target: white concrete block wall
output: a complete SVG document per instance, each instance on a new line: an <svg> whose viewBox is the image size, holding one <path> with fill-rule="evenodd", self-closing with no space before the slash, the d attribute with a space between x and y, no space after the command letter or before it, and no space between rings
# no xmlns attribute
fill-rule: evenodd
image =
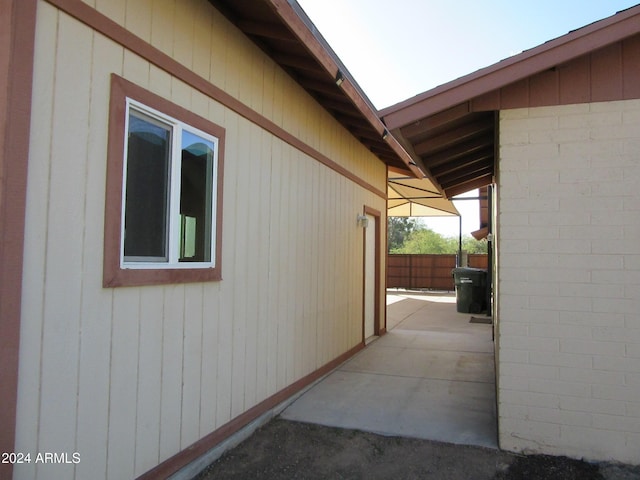
<svg viewBox="0 0 640 480"><path fill-rule="evenodd" d="M498 193L497 278L499 432L502 449L553 454L596 460L612 460L636 464L640 462L640 100L509 110L500 113L500 140Z"/></svg>

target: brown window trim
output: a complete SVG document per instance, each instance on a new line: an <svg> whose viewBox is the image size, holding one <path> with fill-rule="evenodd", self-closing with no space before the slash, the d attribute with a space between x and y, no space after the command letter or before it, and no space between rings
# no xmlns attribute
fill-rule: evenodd
<svg viewBox="0 0 640 480"><path fill-rule="evenodd" d="M224 142L225 129L191 112L112 73L110 99L107 156L107 168L105 212L103 287L135 286L214 281L222 280L221 271L222 210ZM215 239L215 266L210 268L193 268L123 269L120 265L121 249L123 169L126 116L126 98L131 98L218 138L218 169L216 190Z"/></svg>

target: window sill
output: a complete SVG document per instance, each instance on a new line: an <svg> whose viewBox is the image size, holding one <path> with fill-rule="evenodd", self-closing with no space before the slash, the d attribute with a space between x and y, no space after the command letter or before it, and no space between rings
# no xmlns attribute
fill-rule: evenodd
<svg viewBox="0 0 640 480"><path fill-rule="evenodd" d="M218 281L222 280L220 270L219 264L217 268L142 268L120 268L112 272L105 271L103 279L103 287L107 288L133 286L156 285L205 282Z"/></svg>

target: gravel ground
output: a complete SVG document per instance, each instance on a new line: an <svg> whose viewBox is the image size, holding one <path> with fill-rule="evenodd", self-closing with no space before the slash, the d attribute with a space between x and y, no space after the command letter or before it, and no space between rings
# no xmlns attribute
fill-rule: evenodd
<svg viewBox="0 0 640 480"><path fill-rule="evenodd" d="M368 479L501 480L625 480L640 479L640 466L593 464L564 457L554 457L543 455L522 456L487 448L457 445L407 438L382 436L364 432L275 419L257 431L248 439L216 461L197 477L198 480L250 480L263 479L276 480L303 479L307 480L346 479Z"/></svg>

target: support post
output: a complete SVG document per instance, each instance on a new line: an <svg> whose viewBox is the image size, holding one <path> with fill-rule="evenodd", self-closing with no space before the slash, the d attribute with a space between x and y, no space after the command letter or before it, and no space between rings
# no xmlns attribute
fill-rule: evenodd
<svg viewBox="0 0 640 480"><path fill-rule="evenodd" d="M462 217L463 216L459 215L459 243L458 254L456 264L457 268L462 266Z"/></svg>

